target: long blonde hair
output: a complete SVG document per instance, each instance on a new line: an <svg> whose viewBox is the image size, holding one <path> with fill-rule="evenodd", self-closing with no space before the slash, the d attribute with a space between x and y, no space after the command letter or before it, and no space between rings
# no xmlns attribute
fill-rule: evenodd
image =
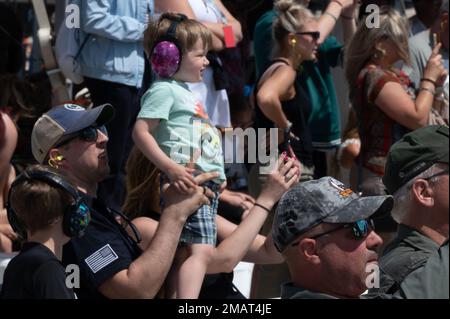
<svg viewBox="0 0 450 319"><path fill-rule="evenodd" d="M347 49L345 56L345 69L347 80L353 88L360 72L376 52L376 44L382 40L391 40L396 47L400 57L404 62L409 63L408 40L409 29L408 24L408 20L400 15L396 10L386 7L382 7L380 11L380 23L379 27L368 28L365 18L361 19L359 26Z"/></svg>
<svg viewBox="0 0 450 319"><path fill-rule="evenodd" d="M123 206L123 211L132 219L143 216L149 216L149 214L152 210L152 208L159 204L159 200L160 194L159 190L160 180L160 170L149 160L145 156L137 147L134 147L131 152L126 165L126 183L127 193L124 205Z"/></svg>

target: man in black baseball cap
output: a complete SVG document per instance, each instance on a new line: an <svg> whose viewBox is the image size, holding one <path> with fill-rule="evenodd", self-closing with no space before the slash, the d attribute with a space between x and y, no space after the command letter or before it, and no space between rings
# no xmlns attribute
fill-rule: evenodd
<svg viewBox="0 0 450 319"><path fill-rule="evenodd" d="M107 150L108 135L103 125L111 119L114 111L112 106L108 104L88 110L72 103L53 108L41 116L35 124L32 134L32 150L37 162L46 163L52 166L75 186L89 209L92 219L82 238L73 238L64 246L62 260L63 264L74 264L80 267L80 287L75 289L78 298L153 298L158 292L171 266L181 232L187 218L202 205L207 203L207 196L211 197L213 193L209 191L205 194L200 186L191 196L185 196L173 190L172 186L162 192L166 205L161 218L150 243L140 247L141 236L137 228L122 212L115 210L97 196L98 185L109 173ZM204 173L196 176L196 181L200 184L217 176L213 173ZM127 224L129 232L125 229Z"/></svg>
<svg viewBox="0 0 450 319"><path fill-rule="evenodd" d="M372 218L389 213L393 205L393 200L391 196L377 196L361 197L332 177L324 177L320 179L302 183L285 193L279 203L276 211L272 230L274 243L276 247L283 255L288 265L292 281L282 286L281 298L357 298L366 290L371 280L368 276L377 268L377 255L376 250L382 243L382 239L374 232Z"/></svg>
<svg viewBox="0 0 450 319"><path fill-rule="evenodd" d="M429 126L414 131L406 135L391 147L387 160L383 180L388 192L394 196L394 207L391 213L394 220L399 224L397 236L386 248L380 261L380 288L370 291L376 293L386 293L391 294L396 292L404 278L413 271L423 266L431 254L436 251L448 237L449 207L449 128L445 126Z"/></svg>

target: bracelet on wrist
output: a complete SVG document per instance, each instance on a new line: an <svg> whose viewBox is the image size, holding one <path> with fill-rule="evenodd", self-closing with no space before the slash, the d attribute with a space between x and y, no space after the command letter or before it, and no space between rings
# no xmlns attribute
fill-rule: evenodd
<svg viewBox="0 0 450 319"><path fill-rule="evenodd" d="M333 2L337 3L341 8L344 8L344 5L338 0L331 0L330 3Z"/></svg>
<svg viewBox="0 0 450 319"><path fill-rule="evenodd" d="M423 87L422 86L419 90L419 92L422 91L426 91L432 94L434 98L435 92L435 91L429 88Z"/></svg>
<svg viewBox="0 0 450 319"><path fill-rule="evenodd" d="M338 19L337 18L337 17L330 13L326 11L322 14L325 15L326 15L332 18L335 22L336 23Z"/></svg>
<svg viewBox="0 0 450 319"><path fill-rule="evenodd" d="M423 82L423 81L432 83L436 88L437 86L437 85L436 81L433 80L428 78L421 78L420 81Z"/></svg>
<svg viewBox="0 0 450 319"><path fill-rule="evenodd" d="M293 125L292 122L288 121L287 124L287 125L283 130L284 133L290 133L291 130Z"/></svg>
<svg viewBox="0 0 450 319"><path fill-rule="evenodd" d="M258 203L254 203L254 206L257 206L265 210L266 211L270 214L271 212L271 210L264 206Z"/></svg>

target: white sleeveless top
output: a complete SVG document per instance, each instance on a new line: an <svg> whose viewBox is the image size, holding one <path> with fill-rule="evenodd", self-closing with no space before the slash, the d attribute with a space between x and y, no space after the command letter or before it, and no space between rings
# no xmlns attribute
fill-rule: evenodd
<svg viewBox="0 0 450 319"><path fill-rule="evenodd" d="M189 88L197 99L201 101L205 108L211 122L214 126L221 127L231 127L231 121L229 103L226 90L216 90L214 84L212 68L208 67L203 73L203 82L195 83L187 83ZM222 22L220 14L207 0L188 0L197 20L201 22L223 23Z"/></svg>

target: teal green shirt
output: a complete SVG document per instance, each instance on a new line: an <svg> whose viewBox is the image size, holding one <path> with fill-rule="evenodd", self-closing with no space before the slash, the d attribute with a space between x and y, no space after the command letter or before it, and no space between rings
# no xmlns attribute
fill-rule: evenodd
<svg viewBox="0 0 450 319"><path fill-rule="evenodd" d="M255 58L256 70L256 74L257 78L262 75L264 71L268 66L272 56L273 41L272 38L272 28L273 22L276 18L276 14L273 10L267 12L260 17L255 24L253 44Z"/></svg>
<svg viewBox="0 0 450 319"><path fill-rule="evenodd" d="M220 184L226 180L224 172L224 162L222 153L221 140L220 134L214 126L212 126L202 105L189 90L185 83L169 79L155 81L148 91L142 96L141 109L137 118L148 119L159 119L160 123L152 133L162 151L173 160L180 164L185 164L192 160L195 154L201 154L195 162L195 168L200 171L205 172L217 171L221 175L214 182Z"/></svg>
<svg viewBox="0 0 450 319"><path fill-rule="evenodd" d="M334 36L328 36L318 49L318 62L306 61L302 64L304 70L299 74L298 79L303 87L307 89L310 97L312 108L308 123L310 129L313 142L313 146L317 149L324 149L336 147L341 144L340 107L337 98L333 78L331 72L331 67L335 67L339 65L341 61L342 46Z"/></svg>

